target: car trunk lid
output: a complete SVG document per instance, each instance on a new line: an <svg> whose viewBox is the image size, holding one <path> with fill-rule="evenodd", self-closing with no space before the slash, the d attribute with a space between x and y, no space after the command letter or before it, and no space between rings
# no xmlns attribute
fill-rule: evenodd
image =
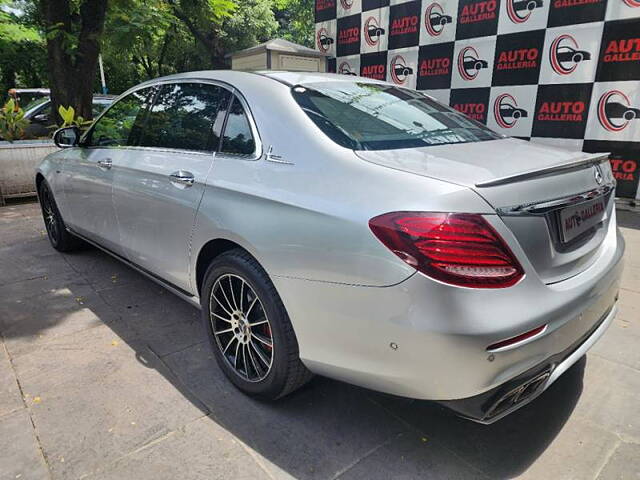
<svg viewBox="0 0 640 480"><path fill-rule="evenodd" d="M481 196L493 207L516 238L539 276L545 283L553 283L574 276L587 268L595 259L606 234L613 212L614 202L612 192L614 182L606 156L567 151L514 139L502 139L490 141L394 150L355 152L360 158L376 164L465 186L472 189Z"/></svg>

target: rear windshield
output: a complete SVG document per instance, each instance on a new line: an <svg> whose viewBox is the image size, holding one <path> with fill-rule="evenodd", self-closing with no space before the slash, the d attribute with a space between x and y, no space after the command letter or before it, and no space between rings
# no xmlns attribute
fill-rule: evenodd
<svg viewBox="0 0 640 480"><path fill-rule="evenodd" d="M344 147L356 150L386 150L485 141L503 137L481 124L419 92L381 84L337 81L294 86L292 90L295 100L320 129L335 142Z"/></svg>

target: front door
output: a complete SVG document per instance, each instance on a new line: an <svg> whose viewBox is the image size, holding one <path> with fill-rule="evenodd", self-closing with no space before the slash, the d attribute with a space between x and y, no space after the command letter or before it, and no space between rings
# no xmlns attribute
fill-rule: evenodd
<svg viewBox="0 0 640 480"><path fill-rule="evenodd" d="M222 107L231 93L218 85L186 82L162 85L157 92L154 103L143 123L136 147L130 148L114 167L115 174L113 198L120 229L120 240L128 258L135 264L184 290L189 291L189 249L196 211L204 191L204 187L219 141L219 133L224 112Z"/></svg>
<svg viewBox="0 0 640 480"><path fill-rule="evenodd" d="M113 181L115 172L113 168L124 154L134 124L139 113L144 110L146 99L151 89L144 89L130 94L116 103L96 122L82 142L82 146L72 149L65 158L63 171L65 190L65 202L68 218L64 219L71 228L86 237L97 242L102 246L117 253L121 254L118 225L112 200Z"/></svg>

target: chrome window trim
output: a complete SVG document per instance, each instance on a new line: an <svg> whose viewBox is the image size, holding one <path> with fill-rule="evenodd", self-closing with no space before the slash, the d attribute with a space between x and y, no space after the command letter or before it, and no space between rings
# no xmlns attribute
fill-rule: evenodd
<svg viewBox="0 0 640 480"><path fill-rule="evenodd" d="M239 99L247 115L251 130L254 137L255 147L253 154L246 155L222 154L219 150L205 151L181 149L171 149L156 147L122 146L86 146L82 148L90 149L101 148L124 149L145 149L155 151L164 151L174 153L191 153L243 160L256 161L263 157L263 146L257 125L255 121L253 113L244 95L235 87L229 83L213 79L197 77L190 77L171 80L167 80L151 81L142 85L138 85L124 92L113 100L113 102L105 109L100 114L93 122L91 126L80 139L81 143L92 130L94 126L101 118L105 114L118 102L123 98L142 89L155 87L169 84L186 83L199 83L212 85L221 87L227 90ZM223 128L221 134L225 133Z"/></svg>
<svg viewBox="0 0 640 480"><path fill-rule="evenodd" d="M261 159L263 155L263 148L261 139L252 113L248 103L240 91L233 87L232 87L232 93L240 102L244 110L247 117L254 140L254 152L250 154L240 154L228 153L220 151L222 140L216 153L216 158L237 159L239 160L254 161ZM228 109L227 111L221 134L221 141L223 137L226 126L226 122L228 115Z"/></svg>

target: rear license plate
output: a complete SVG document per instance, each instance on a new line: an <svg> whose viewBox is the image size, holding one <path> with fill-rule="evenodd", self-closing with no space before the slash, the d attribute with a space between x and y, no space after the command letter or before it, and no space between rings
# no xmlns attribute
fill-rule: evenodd
<svg viewBox="0 0 640 480"><path fill-rule="evenodd" d="M565 244L599 223L604 219L605 211L605 201L604 197L599 197L592 200L575 205L561 210L560 217L562 240Z"/></svg>

